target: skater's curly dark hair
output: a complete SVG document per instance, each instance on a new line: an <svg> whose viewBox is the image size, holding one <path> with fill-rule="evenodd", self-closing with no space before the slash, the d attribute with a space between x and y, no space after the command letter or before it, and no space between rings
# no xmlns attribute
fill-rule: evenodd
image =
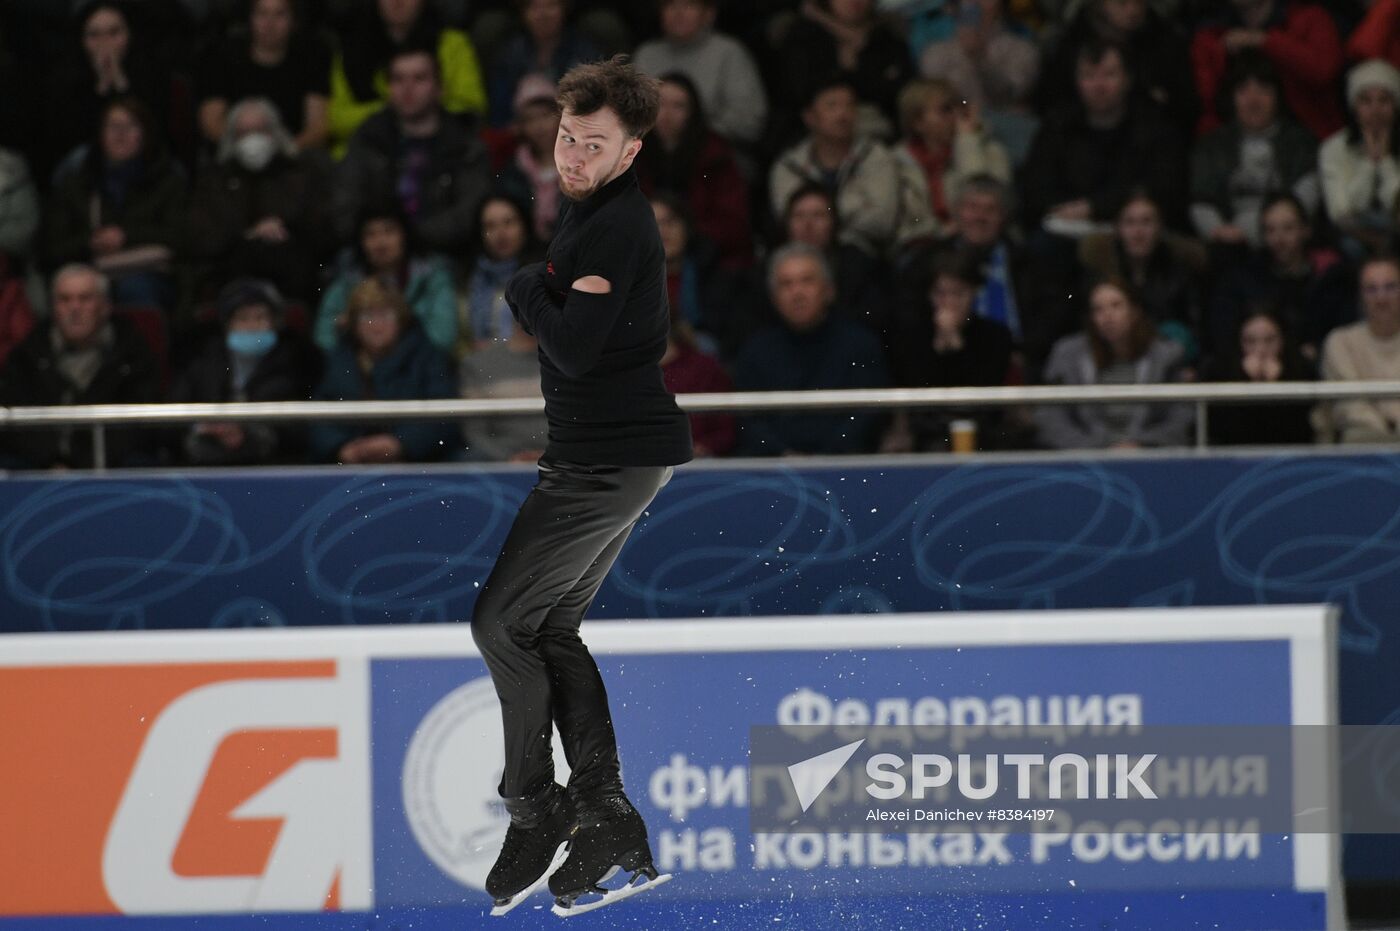
<svg viewBox="0 0 1400 931"><path fill-rule="evenodd" d="M577 115L586 116L608 106L616 113L625 131L633 138L640 138L652 128L656 120L659 107L659 81L636 70L625 55L616 55L610 59L579 65L570 70L557 85L557 99L561 108Z"/></svg>

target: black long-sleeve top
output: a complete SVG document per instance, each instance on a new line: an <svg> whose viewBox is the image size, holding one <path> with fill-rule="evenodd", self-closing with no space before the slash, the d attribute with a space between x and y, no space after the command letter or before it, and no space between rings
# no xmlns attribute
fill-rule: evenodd
<svg viewBox="0 0 1400 931"><path fill-rule="evenodd" d="M521 325L537 338L549 436L545 456L585 464L628 466L669 466L692 459L690 425L664 384L660 367L669 327L664 255L653 211L638 185L634 171L630 169L581 202L565 202L546 262L522 268L510 281L506 296ZM611 284L610 292L599 294L573 289L573 282L588 276L600 276Z"/></svg>

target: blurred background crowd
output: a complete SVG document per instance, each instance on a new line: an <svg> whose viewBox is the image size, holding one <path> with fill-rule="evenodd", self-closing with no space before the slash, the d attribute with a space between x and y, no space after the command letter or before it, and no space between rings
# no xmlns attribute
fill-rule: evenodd
<svg viewBox="0 0 1400 931"><path fill-rule="evenodd" d="M673 332L662 367L672 391L1400 378L1400 0L500 0L9 0L0 11L0 401L1 405L539 396L536 348L505 307L503 287L517 268L544 256L561 205L553 160L555 82L572 64L622 52L661 81L661 113L635 164L664 242ZM1108 406L692 417L697 453L712 457L946 450L951 420L973 420L979 449L1159 447L1190 443L1192 408L1125 404ZM109 430L109 465L530 460L545 446L540 416L446 422L202 423L180 429ZM1392 442L1400 438L1400 402L1365 400L1327 405L1211 406L1214 443ZM0 467L85 467L93 462L90 429L0 433Z"/></svg>

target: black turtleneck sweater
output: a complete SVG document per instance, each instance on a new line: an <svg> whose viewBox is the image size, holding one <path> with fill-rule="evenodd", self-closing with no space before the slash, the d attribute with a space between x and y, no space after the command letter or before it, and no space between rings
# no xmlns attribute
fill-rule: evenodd
<svg viewBox="0 0 1400 931"><path fill-rule="evenodd" d="M652 209L639 188L634 171L630 169L581 202L565 201L546 262L522 268L510 281L506 297L522 326L537 338L549 436L546 457L592 465L665 466L687 462L693 457L689 423L664 385L660 366L669 327L664 254ZM590 276L602 277L612 285L609 294L595 294L572 289L573 281Z"/></svg>

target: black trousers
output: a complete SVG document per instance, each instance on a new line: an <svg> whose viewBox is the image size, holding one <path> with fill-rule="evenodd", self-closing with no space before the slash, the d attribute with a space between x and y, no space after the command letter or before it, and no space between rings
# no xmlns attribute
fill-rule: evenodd
<svg viewBox="0 0 1400 931"><path fill-rule="evenodd" d="M570 790L584 794L622 790L618 754L605 688L597 667L579 633L581 622L638 518L671 476L673 468L597 466L541 459L538 480L522 506L493 569L475 604L471 631L488 667L503 710L505 766L498 792L506 798L534 795L554 779L551 739L552 725L558 728L570 770Z"/></svg>

